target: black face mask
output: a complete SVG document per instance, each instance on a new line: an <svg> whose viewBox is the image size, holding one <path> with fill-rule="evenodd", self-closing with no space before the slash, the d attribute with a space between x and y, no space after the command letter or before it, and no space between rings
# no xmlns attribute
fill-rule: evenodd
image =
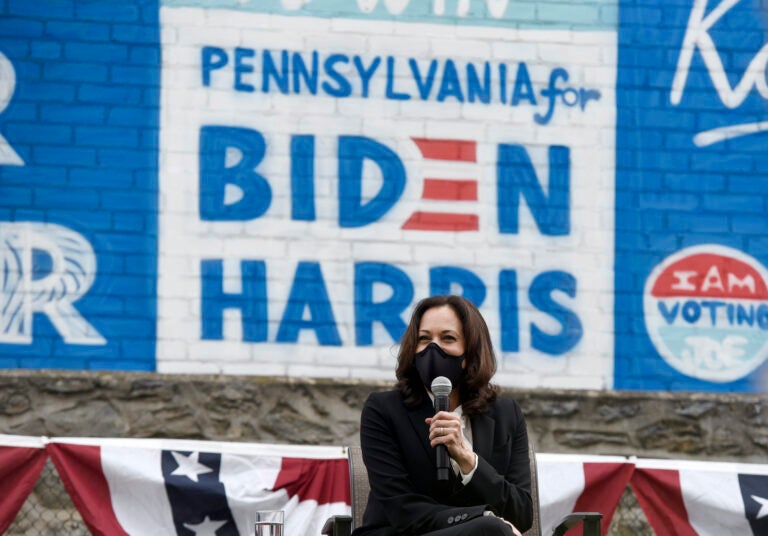
<svg viewBox="0 0 768 536"><path fill-rule="evenodd" d="M429 390L432 382L436 377L443 376L449 379L453 387L457 387L460 380L464 372L462 365L466 355L454 356L447 354L437 343L429 343L425 349L415 354L415 360L414 365L422 381Z"/></svg>

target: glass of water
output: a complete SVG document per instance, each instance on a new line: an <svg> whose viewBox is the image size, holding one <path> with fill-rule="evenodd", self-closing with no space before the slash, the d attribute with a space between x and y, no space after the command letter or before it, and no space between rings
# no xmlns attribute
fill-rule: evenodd
<svg viewBox="0 0 768 536"><path fill-rule="evenodd" d="M284 512L280 510L274 510L270 511L256 511L255 536L283 536L284 518Z"/></svg>

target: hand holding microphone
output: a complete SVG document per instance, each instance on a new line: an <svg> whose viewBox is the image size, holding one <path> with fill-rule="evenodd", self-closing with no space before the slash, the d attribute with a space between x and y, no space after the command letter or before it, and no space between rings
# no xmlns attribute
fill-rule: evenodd
<svg viewBox="0 0 768 536"><path fill-rule="evenodd" d="M427 418L425 422L430 425L429 436L431 445L436 448L437 480L448 480L450 468L450 458L454 459L459 465L462 472L467 475L475 465L475 455L471 448L464 440L461 420L456 414L450 413L449 397L452 387L451 382L446 378L437 376L432 383L431 389L435 399L434 405L436 413L434 417Z"/></svg>
<svg viewBox="0 0 768 536"><path fill-rule="evenodd" d="M442 411L449 412L449 398L452 387L451 381L443 376L439 376L432 381L431 390L434 396L434 407L436 413ZM445 444L437 444L436 450L437 481L448 481L450 466L448 451ZM438 427L438 435L443 437L444 427ZM432 438L432 433L429 437Z"/></svg>

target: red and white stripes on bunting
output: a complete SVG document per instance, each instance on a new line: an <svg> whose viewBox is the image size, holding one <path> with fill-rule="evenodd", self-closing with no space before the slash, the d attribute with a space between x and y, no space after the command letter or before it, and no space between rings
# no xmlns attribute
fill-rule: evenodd
<svg viewBox="0 0 768 536"><path fill-rule="evenodd" d="M349 479L346 454L342 448L153 439L41 438L0 435L0 534L8 528L37 481L46 459L50 456L75 506L94 535L209 534L246 534L257 509L283 509L286 513L286 535L317 535L327 516L349 513ZM621 457L544 454L537 455L542 533L547 535L562 516L575 511L598 511L604 514L603 531L605 535L624 489L630 484L655 533L660 536L768 534L768 465L637 459Z"/></svg>
<svg viewBox="0 0 768 536"><path fill-rule="evenodd" d="M47 458L44 438L6 435L0 437L0 534L4 533L11 524L28 496L36 484Z"/></svg>

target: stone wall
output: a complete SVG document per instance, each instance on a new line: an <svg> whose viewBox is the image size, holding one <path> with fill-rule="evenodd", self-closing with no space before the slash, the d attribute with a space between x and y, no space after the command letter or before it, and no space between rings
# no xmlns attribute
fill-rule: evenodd
<svg viewBox="0 0 768 536"><path fill-rule="evenodd" d="M39 436L159 437L233 441L310 444L359 444L359 414L368 392L391 388L389 383L254 377L75 372L18 370L0 374L0 433ZM505 390L505 394L519 400L527 417L529 432L540 452L584 453L752 462L764 462L768 454L768 395L649 392L623 392L544 390Z"/></svg>

